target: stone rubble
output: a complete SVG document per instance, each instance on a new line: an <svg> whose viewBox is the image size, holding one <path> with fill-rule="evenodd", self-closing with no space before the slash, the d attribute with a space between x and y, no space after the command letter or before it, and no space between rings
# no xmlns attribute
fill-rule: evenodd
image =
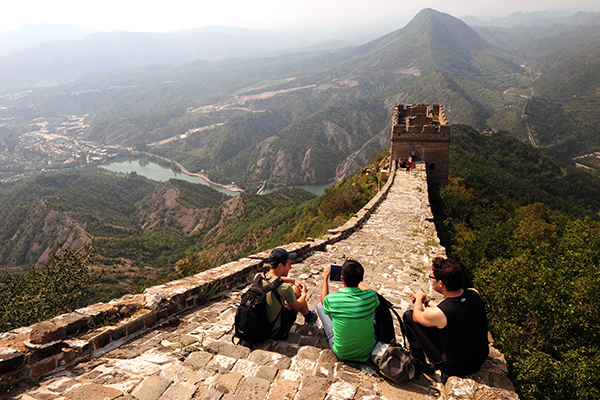
<svg viewBox="0 0 600 400"><path fill-rule="evenodd" d="M438 373L431 377L424 375L403 384L392 383L379 377L368 364L338 362L329 348L320 321L306 326L303 317L299 315L288 339L280 342L268 341L251 349L232 343L232 328L235 311L247 284L225 293L211 301L186 310L145 331L126 343L67 369L52 373L39 381L28 386L15 385L4 397L19 399L93 400L114 399L124 400L191 399L216 400L255 399L265 400L418 399L519 399L507 374L502 354L492 347L490 357L480 372L464 379L450 377L447 381ZM290 276L304 280L309 288L308 304L314 310L320 299L323 267L329 263L340 264L350 258L358 260L365 268L365 284L378 291L394 304L400 315L411 306L409 293L422 290L439 300L439 295L432 292L428 276L431 258L445 255L445 249L439 244L429 204L425 171L421 164L412 173L398 171L386 197L370 215L359 217L365 219L360 228L346 232L347 237L319 250L312 250L293 266ZM161 298L150 293L146 296L153 302L160 302ZM52 338L64 338L64 332L57 330ZM331 283L332 292L340 287Z"/></svg>

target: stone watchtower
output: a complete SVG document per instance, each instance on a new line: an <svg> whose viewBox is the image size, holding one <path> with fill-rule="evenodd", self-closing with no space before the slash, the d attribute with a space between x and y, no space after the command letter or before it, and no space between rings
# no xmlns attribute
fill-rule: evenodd
<svg viewBox="0 0 600 400"><path fill-rule="evenodd" d="M442 105L435 104L431 107L425 104L409 105L400 104L395 106L392 124L391 145L391 159L397 162L401 161L407 162L412 156L413 161L424 162L426 166L428 180L436 185L446 182L448 177L449 159L450 126Z"/></svg>

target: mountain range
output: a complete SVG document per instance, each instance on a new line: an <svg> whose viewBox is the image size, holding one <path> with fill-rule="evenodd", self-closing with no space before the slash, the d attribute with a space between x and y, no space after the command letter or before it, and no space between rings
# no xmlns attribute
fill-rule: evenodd
<svg viewBox="0 0 600 400"><path fill-rule="evenodd" d="M340 181L364 167L374 155L389 147L392 111L395 104L427 103L444 105L451 123L489 132L505 131L552 157L573 165L572 157L600 150L600 27L596 25L474 29L455 17L425 8L404 27L361 45L323 51L306 51L251 58L191 62L173 66L159 65L88 72L67 83L50 87L24 86L0 98L0 144L4 154L21 151L23 160L35 153L35 149L23 149L16 139L42 125L48 127L78 114L89 128L64 135L78 141L90 141L126 154L149 153L178 162L191 172L204 172L212 181L235 184L252 194L261 186L271 187ZM118 178L83 176L70 172L55 178L41 178L16 189L5 187L1 206L5 263L14 267L40 262L56 240L74 244L96 238L109 262L136 268L151 263L174 264L175 255L194 247L194 238L211 241L208 232L228 220L225 210L264 200L250 196L226 200L215 194L201 193L183 183L171 183L176 189L136 177ZM521 156L502 153L500 160L518 169ZM251 206L266 210L290 206L270 199L268 204ZM594 206L582 206L577 213L595 216ZM534 178L547 172L537 165L529 170ZM298 192L286 197L307 200L312 196ZM186 201L174 195L177 191L189 194ZM236 229L249 234L240 219ZM536 182L519 178L527 188ZM237 237L243 243L249 239L240 232ZM212 200L197 206L206 195ZM473 141L463 134L456 140ZM62 163L45 164L45 170ZM553 174L562 168L552 164ZM540 194L539 201L552 202ZM552 182L542 189L549 192Z"/></svg>
<svg viewBox="0 0 600 400"><path fill-rule="evenodd" d="M558 25L553 29L534 27L517 29L481 28L477 31L455 17L425 8L404 27L362 45L326 51L304 51L273 56L215 61L198 61L172 66L154 66L89 72L60 87L40 88L5 105L0 114L9 117L12 110L19 110L23 117L10 122L17 130L39 115L87 114L86 123L91 126L84 138L103 144L135 147L179 162L192 172L204 171L214 182L233 182L244 189L252 191L263 185L312 184L338 180L359 169L373 154L388 146L392 108L395 103L443 103L451 123L468 124L479 129L506 130L525 140L529 140L528 128L535 145L568 163L573 157L598 150L600 114L594 110L600 86L598 54L599 25ZM167 144L147 146L162 140L182 137ZM84 41L93 41L96 35L89 35Z"/></svg>

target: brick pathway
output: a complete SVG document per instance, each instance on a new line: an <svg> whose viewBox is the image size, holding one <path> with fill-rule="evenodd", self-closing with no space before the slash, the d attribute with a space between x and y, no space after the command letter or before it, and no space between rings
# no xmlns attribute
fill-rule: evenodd
<svg viewBox="0 0 600 400"><path fill-rule="evenodd" d="M438 376L431 379L423 377L398 385L380 379L367 365L336 362L319 323L304 325L303 317L299 316L288 340L281 342L269 341L251 350L245 347L233 345L231 339L233 319L243 288L184 314L164 325L156 327L135 340L101 356L45 380L17 399L135 399L144 400L167 399L187 400L191 399L222 400L247 399L273 400L364 399L438 399L445 389ZM444 249L440 247L431 217L424 170L417 170L410 174L400 171L386 198L358 232L320 252L315 252L293 266L291 276L305 280L309 288L309 305L313 310L319 301L323 267L329 263L341 263L349 257L361 262L365 268L365 283L378 291L395 304L400 314L409 307L409 297L405 294L421 289L430 294L429 282L426 278L431 256L444 255ZM332 291L339 289L332 284Z"/></svg>

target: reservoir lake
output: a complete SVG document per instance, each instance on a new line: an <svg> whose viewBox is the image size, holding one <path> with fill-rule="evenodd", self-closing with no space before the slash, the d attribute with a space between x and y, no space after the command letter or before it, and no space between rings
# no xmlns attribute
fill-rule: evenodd
<svg viewBox="0 0 600 400"><path fill-rule="evenodd" d="M184 180L191 182L209 186L218 191L231 196L236 196L241 193L228 190L220 186L209 183L200 177L187 175L182 172L168 168L142 158L136 159L120 160L103 164L98 167L115 172L128 173L134 172L147 178L161 182L165 182L172 178ZM325 189L333 185L333 183L318 185L305 185L300 187L313 193L319 196L324 194ZM274 192L276 188L264 190L266 193Z"/></svg>

